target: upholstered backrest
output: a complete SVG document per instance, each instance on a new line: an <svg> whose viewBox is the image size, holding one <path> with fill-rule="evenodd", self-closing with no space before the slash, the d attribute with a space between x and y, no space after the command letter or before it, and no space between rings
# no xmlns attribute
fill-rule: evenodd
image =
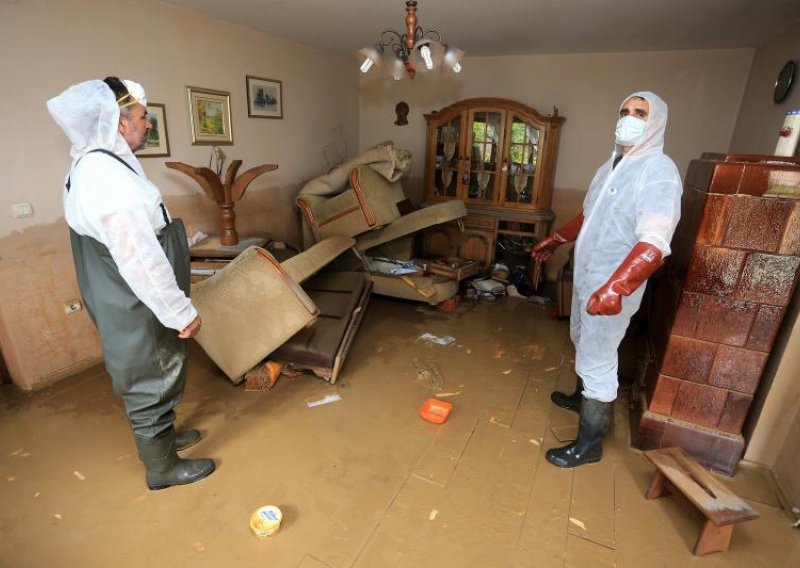
<svg viewBox="0 0 800 568"><path fill-rule="evenodd" d="M240 382L244 374L294 334L314 320L318 312L317 308L300 286L286 272L278 261L266 251L257 247L250 247L215 275L192 286L192 300L202 319L202 328L196 339L210 357L234 383Z"/></svg>

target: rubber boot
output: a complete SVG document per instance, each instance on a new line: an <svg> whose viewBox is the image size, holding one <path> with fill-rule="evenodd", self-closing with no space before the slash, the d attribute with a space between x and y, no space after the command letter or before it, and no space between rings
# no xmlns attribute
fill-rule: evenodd
<svg viewBox="0 0 800 568"><path fill-rule="evenodd" d="M577 439L565 447L549 450L546 454L546 459L554 465L564 468L572 468L584 464L599 462L602 456L602 444L603 436L607 428L613 403L609 402L603 402L592 399L583 398L580 414L579 430Z"/></svg>
<svg viewBox="0 0 800 568"><path fill-rule="evenodd" d="M551 393L551 401L557 406L578 413L580 413L583 388L583 382L580 376L577 376L576 388L572 394L568 394L558 391Z"/></svg>
<svg viewBox="0 0 800 568"><path fill-rule="evenodd" d="M196 429L186 430L187 431L176 432L175 437L175 441L176 451L180 451L189 448L201 440L202 436L200 432Z"/></svg>
<svg viewBox="0 0 800 568"><path fill-rule="evenodd" d="M168 431L153 439L134 437L140 458L146 469L146 480L149 489L154 490L164 489L171 486L189 484L199 480L211 474L215 468L215 462L210 459L184 459L177 457L174 431L171 427Z"/></svg>

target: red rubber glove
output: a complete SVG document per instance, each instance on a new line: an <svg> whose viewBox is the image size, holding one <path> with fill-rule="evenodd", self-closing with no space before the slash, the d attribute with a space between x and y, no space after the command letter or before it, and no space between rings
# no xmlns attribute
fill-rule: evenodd
<svg viewBox="0 0 800 568"><path fill-rule="evenodd" d="M571 220L551 235L547 237L535 245L531 254L532 258L538 262L546 262L560 245L576 240L584 220L584 215L581 213Z"/></svg>
<svg viewBox="0 0 800 568"><path fill-rule="evenodd" d="M628 296L640 287L662 264L662 255L660 250L652 244L644 242L638 242L626 258L606 283L602 286L590 297L586 310L591 315L614 315L621 312L621 295Z"/></svg>

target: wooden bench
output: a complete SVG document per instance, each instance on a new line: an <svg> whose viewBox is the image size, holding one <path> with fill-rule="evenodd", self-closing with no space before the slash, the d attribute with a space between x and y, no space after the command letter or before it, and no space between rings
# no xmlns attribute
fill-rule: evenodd
<svg viewBox="0 0 800 568"><path fill-rule="evenodd" d="M693 551L693 555L700 556L713 552L725 552L729 548L733 527L737 523L758 518L759 514L746 502L728 489L708 471L698 464L689 454L679 447L671 447L645 452L646 457L654 464L657 470L646 495L646 499L656 499L668 492L691 504L705 516L706 520Z"/></svg>

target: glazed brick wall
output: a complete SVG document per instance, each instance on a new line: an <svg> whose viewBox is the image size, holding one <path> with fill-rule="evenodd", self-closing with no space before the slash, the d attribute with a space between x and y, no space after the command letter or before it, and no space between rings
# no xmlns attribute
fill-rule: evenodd
<svg viewBox="0 0 800 568"><path fill-rule="evenodd" d="M656 383L649 401L649 412L688 424L736 435L740 434L761 379L766 361L797 283L800 266L800 200L764 196L772 165L758 164L693 162L687 175L685 191L708 191L693 243L679 243L691 249L678 304ZM781 167L783 171L800 171L798 166Z"/></svg>

